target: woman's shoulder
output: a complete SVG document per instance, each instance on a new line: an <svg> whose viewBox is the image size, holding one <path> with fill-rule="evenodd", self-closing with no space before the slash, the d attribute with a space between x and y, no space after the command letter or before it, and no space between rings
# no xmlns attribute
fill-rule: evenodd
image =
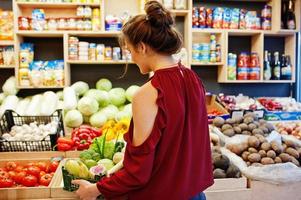
<svg viewBox="0 0 301 200"><path fill-rule="evenodd" d="M148 102L155 102L156 98L157 100L158 93L156 89L153 85L152 85L151 80L140 87L139 89L135 94L133 98L133 103L139 104L141 103L148 104Z"/></svg>

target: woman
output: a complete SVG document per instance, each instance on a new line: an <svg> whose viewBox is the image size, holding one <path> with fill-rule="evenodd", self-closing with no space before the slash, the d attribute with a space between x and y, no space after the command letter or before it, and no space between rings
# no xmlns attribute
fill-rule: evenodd
<svg viewBox="0 0 301 200"><path fill-rule="evenodd" d="M109 178L105 178L96 184L91 184L87 181L77 180L72 183L81 185L77 192L81 199L90 200L94 199L101 194L107 199L159 200L170 199L176 200L205 199L204 194L200 193L213 184L210 146L205 99L205 90L196 74L173 59L172 54L177 53L182 46L182 36L172 27L174 22L169 12L156 1L150 1L145 6L146 14L136 16L128 21L123 27L122 36L125 45L131 53L133 61L137 64L142 74L146 74L153 71L154 75L148 82L141 87L132 100L133 118L128 133L124 136L127 144L124 161L124 168L119 171Z"/></svg>

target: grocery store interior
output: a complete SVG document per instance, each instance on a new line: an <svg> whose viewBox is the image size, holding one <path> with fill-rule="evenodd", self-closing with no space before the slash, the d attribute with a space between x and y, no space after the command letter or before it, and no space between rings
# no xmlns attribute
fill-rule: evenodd
<svg viewBox="0 0 301 200"><path fill-rule="evenodd" d="M123 26L132 16L145 13L144 6L147 0L0 0L0 199L10 200L15 199L54 199L69 200L78 198L75 193L78 187L70 181L80 178L94 183L100 180L104 175L113 174L122 168L126 144L123 137L128 131L132 116L132 100L135 93L142 85L148 81L152 74L142 75L137 65L132 61L130 52L120 46L119 37ZM175 20L175 28L183 35L183 48L173 57L198 74L206 89L206 103L211 144L214 184L204 191L208 200L283 200L301 200L301 50L301 0L161 0L160 2L169 10Z"/></svg>

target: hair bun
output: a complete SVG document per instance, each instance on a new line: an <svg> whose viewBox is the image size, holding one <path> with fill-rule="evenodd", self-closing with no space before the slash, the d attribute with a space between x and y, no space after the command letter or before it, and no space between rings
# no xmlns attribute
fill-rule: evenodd
<svg viewBox="0 0 301 200"><path fill-rule="evenodd" d="M145 4L145 11L147 16L147 20L150 22L153 27L155 27L159 28L163 26L167 27L173 25L174 23L173 19L169 11L165 8L157 1L150 1Z"/></svg>

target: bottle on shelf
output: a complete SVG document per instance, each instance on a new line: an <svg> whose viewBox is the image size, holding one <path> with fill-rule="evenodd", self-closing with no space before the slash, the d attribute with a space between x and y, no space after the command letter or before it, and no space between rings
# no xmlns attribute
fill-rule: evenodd
<svg viewBox="0 0 301 200"><path fill-rule="evenodd" d="M274 54L274 58L273 73L273 80L280 80L281 74L281 70L279 58L279 52L275 52Z"/></svg>
<svg viewBox="0 0 301 200"><path fill-rule="evenodd" d="M283 59L285 63L283 64L281 64L281 80L291 80L292 78L292 68L290 58L290 56L284 56L283 54L284 58Z"/></svg>
<svg viewBox="0 0 301 200"><path fill-rule="evenodd" d="M292 0L289 0L288 9L287 8L286 19L286 25L287 29L291 29L292 30L296 29L296 19L294 11L294 4Z"/></svg>
<svg viewBox="0 0 301 200"><path fill-rule="evenodd" d="M281 29L287 29L286 24L286 16L288 4L289 3L285 1L281 1Z"/></svg>
<svg viewBox="0 0 301 200"><path fill-rule="evenodd" d="M264 80L270 80L272 75L271 72L270 58L269 60L270 53L268 51L265 51L264 58Z"/></svg>

